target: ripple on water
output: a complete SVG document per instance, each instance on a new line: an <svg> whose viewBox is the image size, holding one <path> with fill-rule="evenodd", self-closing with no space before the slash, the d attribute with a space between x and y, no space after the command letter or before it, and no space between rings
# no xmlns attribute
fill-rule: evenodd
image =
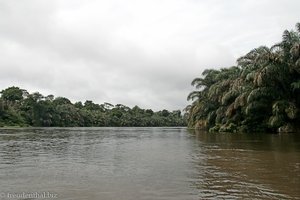
<svg viewBox="0 0 300 200"><path fill-rule="evenodd" d="M33 191L52 191L59 194L60 199L70 199L74 200L89 199L121 199L125 200L140 199L162 199L166 200L201 199L299 199L300 176L299 145L300 138L293 135L288 135L277 137L271 135L261 136L256 136L244 134L209 134L205 133L189 134L184 128L55 128L48 128L44 129L20 129L0 130L0 190L12 192Z"/></svg>

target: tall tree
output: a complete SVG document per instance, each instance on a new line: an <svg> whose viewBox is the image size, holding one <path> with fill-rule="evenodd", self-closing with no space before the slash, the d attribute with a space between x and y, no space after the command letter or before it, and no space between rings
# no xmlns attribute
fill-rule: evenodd
<svg viewBox="0 0 300 200"><path fill-rule="evenodd" d="M188 99L194 101L185 109L187 110L188 126L195 128L206 128L212 131L235 131L239 130L246 131L288 131L295 130L299 120L299 111L300 67L300 38L299 36L300 26L299 22L296 26L297 31L284 31L282 41L276 44L270 48L263 46L254 49L237 60L237 66L218 70L205 70L200 78L193 79L192 84L198 89L189 94Z"/></svg>

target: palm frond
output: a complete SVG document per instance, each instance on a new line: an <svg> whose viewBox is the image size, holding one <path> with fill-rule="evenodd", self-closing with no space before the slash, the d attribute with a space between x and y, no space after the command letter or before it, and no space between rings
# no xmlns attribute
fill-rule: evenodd
<svg viewBox="0 0 300 200"><path fill-rule="evenodd" d="M253 82L256 74L256 71L253 71L249 72L246 76L245 80L251 82L252 80Z"/></svg>
<svg viewBox="0 0 300 200"><path fill-rule="evenodd" d="M277 101L273 104L272 109L273 115L278 116L276 115L281 115L286 114L286 116L290 119L295 119L297 117L298 111L297 106L292 102L290 102L286 100L279 100L281 101Z"/></svg>
<svg viewBox="0 0 300 200"><path fill-rule="evenodd" d="M220 71L213 69L205 69L202 73L203 77L204 76L211 74L216 74Z"/></svg>
<svg viewBox="0 0 300 200"><path fill-rule="evenodd" d="M225 113L226 116L228 117L232 117L234 113L235 110L234 103L233 103L229 105Z"/></svg>
<svg viewBox="0 0 300 200"><path fill-rule="evenodd" d="M272 111L274 115L278 115L283 113L286 106L287 106L288 102L284 100L279 100L281 101L275 101L277 102L273 103L272 107Z"/></svg>
<svg viewBox="0 0 300 200"><path fill-rule="evenodd" d="M285 113L287 114L288 118L293 119L295 119L297 117L298 111L298 110L295 104L290 102L288 106L288 107L285 108Z"/></svg>
<svg viewBox="0 0 300 200"><path fill-rule="evenodd" d="M292 83L291 82L291 87L293 91L298 90L300 89L300 80Z"/></svg>
<svg viewBox="0 0 300 200"><path fill-rule="evenodd" d="M245 85L244 79L242 77L238 77L240 78L237 78L233 81L231 85L231 89L234 90L238 91L242 89L241 88Z"/></svg>
<svg viewBox="0 0 300 200"><path fill-rule="evenodd" d="M295 43L292 47L290 51L291 54L293 59L295 60L299 58L300 54L300 44L299 43Z"/></svg>
<svg viewBox="0 0 300 200"><path fill-rule="evenodd" d="M273 88L265 87L261 87L257 88L251 91L247 99L247 103L250 103L258 100L258 101L262 99L274 99L275 96L277 96L276 91L273 90Z"/></svg>
<svg viewBox="0 0 300 200"><path fill-rule="evenodd" d="M271 116L269 119L268 124L272 127L277 128L283 125L284 123L284 116L282 115L278 115L274 116Z"/></svg>
<svg viewBox="0 0 300 200"><path fill-rule="evenodd" d="M227 105L229 103L233 103L231 102L235 100L234 99L238 96L238 92L234 90L231 90L229 91L223 96L221 101L222 105Z"/></svg>
<svg viewBox="0 0 300 200"><path fill-rule="evenodd" d="M226 107L222 106L220 106L216 111L216 123L218 124L222 123L222 122L225 117L225 115Z"/></svg>
<svg viewBox="0 0 300 200"><path fill-rule="evenodd" d="M247 103L247 98L249 94L249 92L245 92L241 94L235 99L234 104L234 108L237 109L238 107L242 107L246 105Z"/></svg>
<svg viewBox="0 0 300 200"><path fill-rule="evenodd" d="M191 100L193 101L194 99L199 97L200 95L200 91L194 91L190 93L187 98L188 101Z"/></svg>
<svg viewBox="0 0 300 200"><path fill-rule="evenodd" d="M298 73L300 74L300 57L295 63L292 68Z"/></svg>
<svg viewBox="0 0 300 200"><path fill-rule="evenodd" d="M210 114L207 115L207 121L211 124L215 122L216 116L216 111L212 111L208 113Z"/></svg>
<svg viewBox="0 0 300 200"><path fill-rule="evenodd" d="M203 80L203 78L197 78L193 79L193 81L191 83L192 86L194 86L202 82Z"/></svg>
<svg viewBox="0 0 300 200"><path fill-rule="evenodd" d="M256 72L255 75L253 82L255 86L271 86L279 84L284 84L285 80L289 78L288 72L289 74L289 69L286 65L282 65L270 64L264 67Z"/></svg>

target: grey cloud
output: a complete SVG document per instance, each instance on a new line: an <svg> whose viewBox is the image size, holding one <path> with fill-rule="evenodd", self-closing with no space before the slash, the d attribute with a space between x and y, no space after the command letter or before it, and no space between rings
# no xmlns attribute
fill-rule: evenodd
<svg viewBox="0 0 300 200"><path fill-rule="evenodd" d="M0 4L0 88L16 85L32 91L40 91L46 94L52 93L57 96L65 96L74 101L83 101L87 99L100 103L104 102L121 103L131 106L138 105L142 107L158 109L183 109L187 103L186 96L192 89L190 83L193 78L200 75L204 68L216 68L234 65L237 58L251 49L263 44L270 45L279 40L283 30L292 28L299 18L299 12L300 2L296 0L285 1L281 0L244 1L232 0L225 1L219 0L201 1L189 0L166 0L140 1L130 0L126 1L116 0L109 1L57 0L46 1L32 0L25 1L3 0Z"/></svg>

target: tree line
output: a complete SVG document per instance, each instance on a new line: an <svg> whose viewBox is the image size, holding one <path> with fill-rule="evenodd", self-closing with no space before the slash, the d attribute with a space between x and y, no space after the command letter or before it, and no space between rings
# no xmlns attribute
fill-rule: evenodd
<svg viewBox="0 0 300 200"><path fill-rule="evenodd" d="M81 102L77 102L73 104L70 100L64 97L55 97L52 95L44 96L38 92L32 93L31 94L26 90L14 86L5 89L1 91L0 104L0 127L9 126L14 126L53 127L97 127L112 126L117 127L121 126L128 127L145 127L168 126L185 126L186 122L183 117L180 110L176 110L171 112L166 109L156 112L150 109L143 109L137 106L131 108L121 104L113 105L109 103L98 104L88 100L83 103Z"/></svg>
<svg viewBox="0 0 300 200"><path fill-rule="evenodd" d="M285 30L282 36L282 40L270 47L261 46L252 50L245 55L237 59L237 65L228 68L214 69L207 69L203 71L202 76L194 79L191 84L197 89L188 95L188 99L193 102L186 107L188 122L188 126L192 128L206 129L212 132L233 132L237 131L250 132L260 132L264 131L273 132L293 132L299 130L300 124L300 116L299 112L300 104L300 23L296 23L296 29L291 31Z"/></svg>

